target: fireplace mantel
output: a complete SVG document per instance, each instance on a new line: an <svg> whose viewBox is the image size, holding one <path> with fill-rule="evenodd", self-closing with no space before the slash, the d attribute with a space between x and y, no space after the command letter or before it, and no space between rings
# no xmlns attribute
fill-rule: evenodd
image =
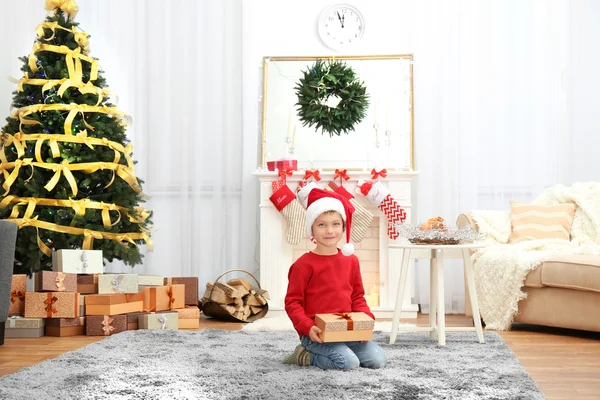
<svg viewBox="0 0 600 400"><path fill-rule="evenodd" d="M279 179L277 172L258 171L253 174L260 180L260 284L262 288L268 290L270 295L269 307L270 311L279 312L284 310L284 300L287 287L287 276L289 268L293 262L293 246L284 239L287 226L285 220L273 205L269 199L273 192L271 182ZM360 194L355 194L356 185L360 181L371 180L371 171L348 171L350 179L342 184L349 192L354 194L357 200L375 216L380 218L379 231L379 307L372 307L376 318L392 318L400 270L400 259L396 251L391 251L389 245L397 242L387 237L387 219L382 211L374 207ZM415 171L388 171L386 177L380 181L390 190L390 194L407 213L406 222L410 222L412 208L411 197L413 180L419 173ZM408 284L403 301L402 318L416 318L418 308L416 304L411 304L412 285L410 277L413 271L409 271ZM304 175L304 171L293 171L293 175L287 177L287 184L294 192ZM322 180L316 183L318 187L323 188L334 179L334 171L322 171L320 175Z"/></svg>

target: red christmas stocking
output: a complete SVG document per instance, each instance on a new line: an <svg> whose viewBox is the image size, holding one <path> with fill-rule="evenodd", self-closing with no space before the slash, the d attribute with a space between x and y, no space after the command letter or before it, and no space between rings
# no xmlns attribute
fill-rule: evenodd
<svg viewBox="0 0 600 400"><path fill-rule="evenodd" d="M273 195L269 198L276 208L286 220L288 224L288 229L286 235L287 242L293 245L298 244L302 238L304 234L306 222L306 211L302 206L294 194L285 183L283 180L272 181Z"/></svg>
<svg viewBox="0 0 600 400"><path fill-rule="evenodd" d="M395 200L390 194L389 190L380 182L365 182L359 181L357 187L360 191L370 203L382 210L388 219L388 234L389 238L394 240L399 237L399 233L396 228L396 224L399 223L404 222L406 218L406 214L405 210L401 208Z"/></svg>
<svg viewBox="0 0 600 400"><path fill-rule="evenodd" d="M331 181L325 189L335 192L347 198L354 207L355 210L352 216L352 220L351 243L359 243L364 237L373 219L373 215L356 200L353 195L348 192L343 186L339 186Z"/></svg>

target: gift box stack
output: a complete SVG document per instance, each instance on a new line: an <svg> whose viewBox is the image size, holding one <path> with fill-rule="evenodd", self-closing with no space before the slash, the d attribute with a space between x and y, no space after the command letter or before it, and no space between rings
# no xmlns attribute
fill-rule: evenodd
<svg viewBox="0 0 600 400"><path fill-rule="evenodd" d="M87 272L103 273L102 251L74 250L59 250L53 254L53 271L41 271L34 274L34 292L26 292L27 275L17 274L12 276L9 316L4 333L7 338L41 337L45 334L51 336L63 336L82 335L85 323L84 308L85 297L78 290L78 275Z"/></svg>
<svg viewBox="0 0 600 400"><path fill-rule="evenodd" d="M90 335L107 336L127 330L140 329L180 329L180 319L182 329L199 329L198 282L197 277L180 277L166 278L161 276L130 274L104 274L101 251L77 250L59 250L53 254L53 271L42 271L35 274L35 292L26 292L26 275L13 275L9 319L6 325L5 337L28 337Z"/></svg>

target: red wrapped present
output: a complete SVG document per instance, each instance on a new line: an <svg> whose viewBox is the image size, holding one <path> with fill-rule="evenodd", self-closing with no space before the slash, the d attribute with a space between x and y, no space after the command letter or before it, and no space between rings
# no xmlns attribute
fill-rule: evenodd
<svg viewBox="0 0 600 400"><path fill-rule="evenodd" d="M280 160L270 161L267 162L267 166L269 171L275 171L275 169L282 170L298 170L297 166L298 162L297 160L291 159L278 159Z"/></svg>

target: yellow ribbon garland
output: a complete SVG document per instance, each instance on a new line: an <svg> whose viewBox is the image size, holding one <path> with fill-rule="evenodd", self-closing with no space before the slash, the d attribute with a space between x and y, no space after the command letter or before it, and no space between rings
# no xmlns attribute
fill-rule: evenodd
<svg viewBox="0 0 600 400"><path fill-rule="evenodd" d="M72 32L74 36L75 40L79 45L83 47L82 52L87 55L89 44L88 38L89 36L86 32L80 31L75 27L71 28L71 29L60 26L57 21L51 22L46 22L41 23L36 29L37 36L41 39L47 41L53 40L56 34L56 29L60 29L68 32ZM44 37L44 28L49 29L53 34L49 37Z"/></svg>
<svg viewBox="0 0 600 400"><path fill-rule="evenodd" d="M143 240L146 244L149 251L153 251L153 243L147 232L116 233L95 231L86 229L64 226L38 220L37 216L33 218L7 219L17 224L19 229L30 226L62 233L84 236L82 248L85 250L89 250L93 249L93 239L114 240L120 242L128 242L136 246L135 240ZM38 246L43 253L50 257L53 251L41 241L38 234Z"/></svg>
<svg viewBox="0 0 600 400"><path fill-rule="evenodd" d="M82 104L71 103L69 104L40 104L22 107L16 110L12 114L12 118L19 118L20 122L20 133L25 134L22 129L22 125L41 125L40 121L24 118L32 114L44 111L69 111L64 127L65 135L69 136L72 135L71 125L74 118L77 113L81 113L83 116L83 121L86 127L92 131L95 129L85 122L85 112L97 112L119 117L126 119L127 115L115 107L99 106L93 106ZM126 124L128 123L125 119L122 123Z"/></svg>
<svg viewBox="0 0 600 400"><path fill-rule="evenodd" d="M97 60L91 57L81 53L81 48L79 47L73 50L64 45L59 46L39 43L40 42L35 42L28 58L28 65L34 74L38 69L36 53L42 51L52 52L66 55L65 56L65 61L66 61L70 79L76 81L81 81L82 73L82 69L81 60L86 61L91 64L90 79L88 80L93 81L97 80L99 67Z"/></svg>
<svg viewBox="0 0 600 400"><path fill-rule="evenodd" d="M121 218L121 210L125 213L131 222L136 223L142 223L149 217L150 213L142 207L137 207L133 215L129 213L127 208L113 204L92 201L88 199L72 200L74 199L65 200L61 200L37 198L25 198L9 195L0 201L0 208L5 208L14 203L10 218L18 218L20 211L19 206L27 204L28 207L23 218L30 218L33 214L34 210L37 205L72 208L77 215L84 215L87 209L102 209L102 214L103 224L105 228L109 228L119 223ZM113 224L110 219L109 211L118 211L117 219Z"/></svg>
<svg viewBox="0 0 600 400"><path fill-rule="evenodd" d="M43 187L47 190L50 191L55 187L59 180L62 173L65 177L70 185L73 195L76 196L78 192L78 188L77 183L69 167L69 162L65 159L59 164L52 164L51 168L55 173L51 180Z"/></svg>

